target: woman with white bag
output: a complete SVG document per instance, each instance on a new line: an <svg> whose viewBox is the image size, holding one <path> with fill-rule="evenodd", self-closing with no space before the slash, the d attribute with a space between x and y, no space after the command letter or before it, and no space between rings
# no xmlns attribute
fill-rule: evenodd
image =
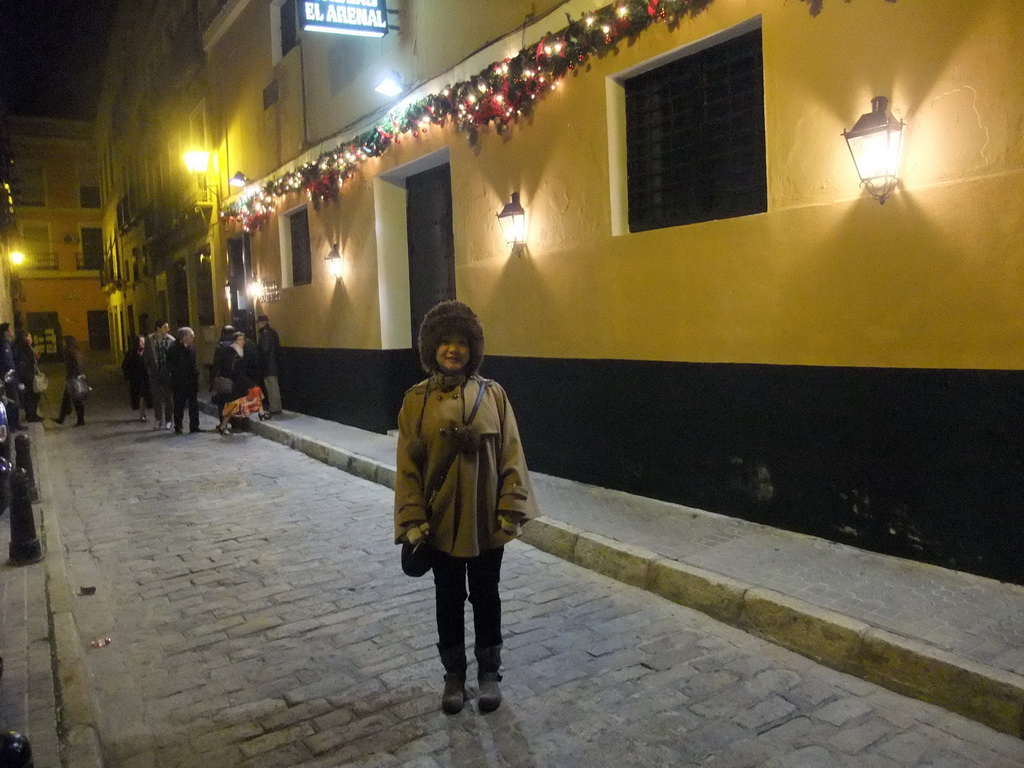
<svg viewBox="0 0 1024 768"><path fill-rule="evenodd" d="M37 356L32 345L32 335L22 328L18 328L15 332L15 338L13 346L16 373L20 383L22 404L26 413L25 422L39 422L43 419L38 415L38 404L41 396L47 387L46 376L39 370Z"/></svg>
<svg viewBox="0 0 1024 768"><path fill-rule="evenodd" d="M64 337L64 351L66 371L64 391L58 416L55 422L61 425L74 407L77 418L75 427L85 426L85 400L90 390L85 379L84 370L84 358L79 344L74 336L68 335Z"/></svg>

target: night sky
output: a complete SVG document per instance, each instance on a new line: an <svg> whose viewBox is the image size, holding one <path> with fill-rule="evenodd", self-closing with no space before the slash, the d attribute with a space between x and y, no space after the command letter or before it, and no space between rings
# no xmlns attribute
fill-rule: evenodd
<svg viewBox="0 0 1024 768"><path fill-rule="evenodd" d="M109 27L117 0L0 0L0 96L9 114L85 119L94 119L104 66Z"/></svg>

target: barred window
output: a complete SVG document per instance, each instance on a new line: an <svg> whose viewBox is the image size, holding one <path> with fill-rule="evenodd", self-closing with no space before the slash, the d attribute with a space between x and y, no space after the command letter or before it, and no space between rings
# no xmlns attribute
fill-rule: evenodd
<svg viewBox="0 0 1024 768"><path fill-rule="evenodd" d="M42 160L28 159L22 159L15 162L15 178L13 186L14 203L16 207L42 207L46 205L46 188L44 167Z"/></svg>
<svg viewBox="0 0 1024 768"><path fill-rule="evenodd" d="M767 208L762 40L759 28L685 56L624 81L626 105L629 230L635 232L765 212Z"/></svg>
<svg viewBox="0 0 1024 768"><path fill-rule="evenodd" d="M288 216L291 247L292 273L292 284L296 286L310 284L312 280L311 248L308 221L308 210L304 208Z"/></svg>
<svg viewBox="0 0 1024 768"><path fill-rule="evenodd" d="M298 43L298 8L295 0L285 0L280 7L280 25L281 47L281 57L285 56Z"/></svg>

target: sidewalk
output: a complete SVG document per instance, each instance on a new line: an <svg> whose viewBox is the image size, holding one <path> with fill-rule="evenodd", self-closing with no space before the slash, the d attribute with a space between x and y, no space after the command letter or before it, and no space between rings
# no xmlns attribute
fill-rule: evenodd
<svg viewBox="0 0 1024 768"><path fill-rule="evenodd" d="M891 557L711 513L535 473L534 480L543 517L524 528L524 541L559 557L695 609L834 668L943 707L1018 738L1024 738L1024 588L942 568ZM396 438L286 411L271 422L250 422L254 432L338 468L389 487L394 485Z"/></svg>
<svg viewBox="0 0 1024 768"><path fill-rule="evenodd" d="M10 511L0 516L0 655L4 661L4 671L0 686L0 733L18 731L30 739L36 766L60 766L59 741L57 727L57 707L51 651L51 634L47 582L49 565L45 561L24 565L14 565L9 561ZM33 505L37 534L42 542L46 539L39 505ZM29 433L33 442L42 437L41 425L31 424Z"/></svg>

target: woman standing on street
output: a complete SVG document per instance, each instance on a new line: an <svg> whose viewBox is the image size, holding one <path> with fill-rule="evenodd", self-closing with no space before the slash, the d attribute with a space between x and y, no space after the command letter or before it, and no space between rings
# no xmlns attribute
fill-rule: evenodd
<svg viewBox="0 0 1024 768"><path fill-rule="evenodd" d="M474 312L460 301L446 301L435 306L424 318L419 335L419 359L429 377L406 392L399 417L395 503L395 542L430 546L434 576L438 649L446 673L441 709L450 714L460 712L467 697L464 612L467 593L473 609L480 712L491 712L500 706L501 603L498 588L504 545L520 535L522 524L538 514L515 417L503 387L478 375L484 352L483 328Z"/></svg>
<svg viewBox="0 0 1024 768"><path fill-rule="evenodd" d="M40 373L36 354L32 344L32 335L22 328L16 330L13 348L16 372L22 387L21 391L22 401L26 416L25 422L38 422L43 420L38 415L38 405L42 392L35 392L35 377Z"/></svg>
<svg viewBox="0 0 1024 768"><path fill-rule="evenodd" d="M244 350L246 337L243 332L234 332L230 345L218 349L215 357L214 374L215 380L220 377L231 379L231 393L214 395L214 402L223 403L221 421L216 430L223 435L231 434L230 420L234 417L246 418L253 413L257 413L262 421L268 417L262 406L263 394L250 373L247 362L244 358Z"/></svg>
<svg viewBox="0 0 1024 768"><path fill-rule="evenodd" d="M77 416L75 427L85 426L85 413L84 400L80 398L72 398L71 392L72 388L71 381L84 373L84 358L79 344L74 336L68 335L64 337L64 351L66 371L65 384L59 414L56 420L56 424L63 424L66 417L70 414L73 406Z"/></svg>
<svg viewBox="0 0 1024 768"><path fill-rule="evenodd" d="M143 422L147 421L146 411L151 407L151 399L147 374L144 362L146 339L145 334L138 334L136 341L136 345L126 351L122 364L122 370L129 387L129 394L132 410L139 412L139 421Z"/></svg>

